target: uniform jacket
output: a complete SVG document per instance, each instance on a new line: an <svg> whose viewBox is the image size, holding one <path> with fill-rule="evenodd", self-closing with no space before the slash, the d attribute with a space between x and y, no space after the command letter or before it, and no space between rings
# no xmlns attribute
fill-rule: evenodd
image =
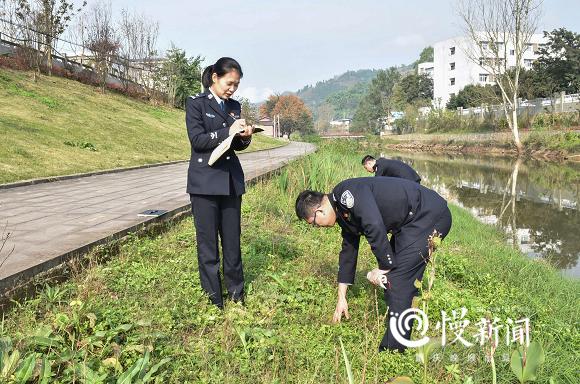
<svg viewBox="0 0 580 384"><path fill-rule="evenodd" d="M387 233L391 230L394 242L395 251L401 251L410 246L419 239L428 237L433 231L433 225L448 208L445 200L435 192L412 181L400 178L386 177L365 177L344 180L335 187L329 197L337 215L337 220L342 230L343 243L339 258L338 282L352 284L354 280L360 239L361 234L366 237L380 269L387 270L397 268L396 254L387 238Z"/></svg>
<svg viewBox="0 0 580 384"><path fill-rule="evenodd" d="M232 99L225 100L225 113L209 90L195 96L188 97L186 104L186 123L188 135L191 146L191 156L189 164L187 183L187 193L206 195L241 195L245 192L244 173L238 158L234 150L244 150L250 143L252 139L244 140L238 136L234 139L231 149L227 152L215 163L210 168L208 161L213 150L224 140L229 136L229 127L240 117L241 109L240 103ZM234 190L230 191L231 186Z"/></svg>
<svg viewBox="0 0 580 384"><path fill-rule="evenodd" d="M382 158L377 158L375 166L375 176L399 177L403 178L420 183L421 179L417 172L413 168L401 161L397 160L388 159Z"/></svg>

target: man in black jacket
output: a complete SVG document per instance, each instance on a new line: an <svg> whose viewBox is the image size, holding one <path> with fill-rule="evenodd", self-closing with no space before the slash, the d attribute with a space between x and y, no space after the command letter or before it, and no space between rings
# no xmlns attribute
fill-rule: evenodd
<svg viewBox="0 0 580 384"><path fill-rule="evenodd" d="M414 284L416 279L421 280L428 258L428 239L436 230L442 239L447 235L451 227L451 215L445 200L435 192L412 181L400 178L388 177L348 179L338 184L331 193L326 195L315 191L303 191L296 200L296 215L314 226L331 227L338 223L342 230L342 249L339 255L338 286L338 300L333 320L338 323L344 315L349 318L346 296L347 287L354 283L360 238L361 234L365 236L378 262L378 267L369 273L368 278L373 284L381 286L386 280L384 295L389 307L388 317L398 316L411 307L413 297L419 293ZM401 337L408 340L412 330L400 330L395 336L389 326L380 345L380 350L391 349L402 351L406 346L400 342ZM387 237L388 231L392 233L391 243Z"/></svg>
<svg viewBox="0 0 580 384"><path fill-rule="evenodd" d="M398 177L407 179L419 183L421 182L421 178L413 168L401 161L392 159L380 158L376 159L370 155L366 155L362 160L362 165L368 172L373 173L377 176Z"/></svg>

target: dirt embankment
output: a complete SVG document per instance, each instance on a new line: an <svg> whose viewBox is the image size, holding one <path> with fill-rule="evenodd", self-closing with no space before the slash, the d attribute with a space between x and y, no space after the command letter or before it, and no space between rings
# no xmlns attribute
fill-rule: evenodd
<svg viewBox="0 0 580 384"><path fill-rule="evenodd" d="M371 146L378 146L398 151L442 153L467 154L498 156L510 156L517 157L518 153L516 148L513 144L511 134L502 132L503 133L479 134L435 135L417 134L388 137L381 143L371 144ZM580 161L580 154L576 153L572 153L562 150L556 150L544 148L529 147L525 149L524 156L555 161ZM524 141L529 133L526 132L522 134L522 140Z"/></svg>
<svg viewBox="0 0 580 384"><path fill-rule="evenodd" d="M481 154L495 156L512 156L517 157L518 153L516 147L504 145L484 144L477 145L471 144L456 144L413 142L406 142L404 143L393 143L385 144L384 147L399 151L410 151L414 152L419 151L439 153ZM529 149L525 151L524 155L529 157L560 161L565 160L571 160L580 161L580 155L571 155L565 152L543 149Z"/></svg>

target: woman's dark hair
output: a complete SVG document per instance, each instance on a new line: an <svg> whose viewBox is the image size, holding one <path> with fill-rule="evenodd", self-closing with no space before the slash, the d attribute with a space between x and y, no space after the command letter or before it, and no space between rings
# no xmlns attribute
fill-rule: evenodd
<svg viewBox="0 0 580 384"><path fill-rule="evenodd" d="M365 165L366 162L373 160L375 160L375 158L374 157L370 155L367 155L363 157L362 161L362 165Z"/></svg>
<svg viewBox="0 0 580 384"><path fill-rule="evenodd" d="M315 210L321 205L324 195L323 193L309 190L305 190L299 194L296 200L295 207L296 214L299 219L303 219L305 220L312 215Z"/></svg>
<svg viewBox="0 0 580 384"><path fill-rule="evenodd" d="M223 57L216 61L216 63L205 68L202 77L202 84L205 89L208 89L213 83L212 76L215 72L219 78L234 70L238 72L240 76L240 78L244 76L240 65L235 59L227 57Z"/></svg>

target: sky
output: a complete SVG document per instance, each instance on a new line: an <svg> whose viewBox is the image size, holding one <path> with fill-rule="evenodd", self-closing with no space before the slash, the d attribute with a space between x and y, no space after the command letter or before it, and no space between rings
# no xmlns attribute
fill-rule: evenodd
<svg viewBox="0 0 580 384"><path fill-rule="evenodd" d="M144 14L160 23L159 47L163 51L173 44L186 51L189 56L200 55L205 58L203 65L210 65L223 56L231 56L239 61L245 74L236 95L246 97L257 103L271 94L297 90L306 85L331 78L348 70L386 68L393 65L408 64L417 59L422 49L438 41L460 35L461 29L455 9L458 0L268 0L192 0L188 1L166 0L112 0L114 12L119 15L121 8ZM580 33L580 0L544 0L540 31L562 27Z"/></svg>

